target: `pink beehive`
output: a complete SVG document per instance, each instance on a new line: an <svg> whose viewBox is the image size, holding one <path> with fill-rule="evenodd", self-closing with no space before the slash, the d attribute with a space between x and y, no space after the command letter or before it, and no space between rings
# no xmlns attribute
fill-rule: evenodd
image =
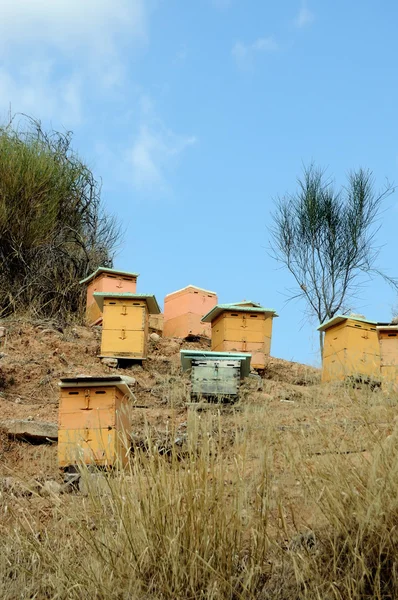
<svg viewBox="0 0 398 600"><path fill-rule="evenodd" d="M182 289L167 295L164 302L164 322L163 333L164 337L172 337L183 338L201 336L211 338L211 324L201 322L202 317L216 305L218 300L217 293L194 286L190 285Z"/></svg>
<svg viewBox="0 0 398 600"><path fill-rule="evenodd" d="M80 284L87 284L86 319L88 325L95 325L101 323L102 317L101 311L93 296L94 292L136 293L137 278L139 274L102 267L99 267L97 270L86 278L80 281Z"/></svg>

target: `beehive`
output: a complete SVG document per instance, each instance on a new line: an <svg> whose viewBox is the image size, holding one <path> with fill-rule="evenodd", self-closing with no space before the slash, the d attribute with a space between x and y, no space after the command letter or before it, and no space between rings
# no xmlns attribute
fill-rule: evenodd
<svg viewBox="0 0 398 600"><path fill-rule="evenodd" d="M239 394L240 381L250 373L250 354L219 352L209 352L185 350L180 351L182 368L185 371L191 370L191 398L196 399L203 397L208 399L225 400L233 400L238 398Z"/></svg>
<svg viewBox="0 0 398 600"><path fill-rule="evenodd" d="M112 377L87 377L63 378L60 382L59 424L58 441L58 461L60 467L68 467L82 463L113 467L122 466L128 462L129 433L130 421L129 405L134 397L129 385L131 378L114 376Z"/></svg>
<svg viewBox="0 0 398 600"><path fill-rule="evenodd" d="M247 352L252 355L251 365L254 369L265 369L265 357L269 356L271 343L273 318L278 316L274 310L265 308L255 302L242 302L233 304L221 304L216 306L203 317L203 321L211 324L211 347L212 351Z"/></svg>
<svg viewBox="0 0 398 600"><path fill-rule="evenodd" d="M127 358L141 360L146 358L147 354L149 314L159 314L160 310L155 297L151 295L130 294L128 293L122 294L94 293L94 297L103 315L100 357Z"/></svg>
<svg viewBox="0 0 398 600"><path fill-rule="evenodd" d="M208 324L201 322L202 317L212 308L217 304L217 296L215 292L210 291L194 286L190 285L182 289L167 295L164 301L164 319L163 336L170 337L184 338L197 336L210 337L211 333L211 328Z"/></svg>
<svg viewBox="0 0 398 600"><path fill-rule="evenodd" d="M389 387L397 391L398 389L398 325L380 324L376 326L379 341L380 351L381 377L383 386Z"/></svg>
<svg viewBox="0 0 398 600"><path fill-rule="evenodd" d="M100 309L94 298L94 292L131 293L136 293L136 287L138 274L102 267L100 267L93 273L86 278L80 281L80 284L87 284L86 303L86 321L89 326L101 323L102 314Z"/></svg>
<svg viewBox="0 0 398 600"><path fill-rule="evenodd" d="M380 352L375 322L362 318L345 315L337 315L317 328L324 333L323 359L322 372L322 381L328 381L343 380L348 377L352 377L360 379L369 378L378 380L380 376Z"/></svg>

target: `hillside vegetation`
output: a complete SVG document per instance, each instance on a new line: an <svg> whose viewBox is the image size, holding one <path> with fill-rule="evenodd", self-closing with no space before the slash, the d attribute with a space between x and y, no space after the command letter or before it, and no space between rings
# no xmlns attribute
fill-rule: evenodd
<svg viewBox="0 0 398 600"><path fill-rule="evenodd" d="M132 454L127 471L99 477L84 471L82 491L67 493L47 482L63 484L56 462L56 444L35 446L1 435L0 596L5 599L24 598L234 599L333 599L394 598L398 596L396 533L398 466L397 396L380 390L320 383L318 370L270 357L263 382L248 378L238 404L211 407L202 411L189 408L189 380L179 372L179 348L204 346L163 339L152 344L145 365L114 371L98 362L99 331L82 327L65 327L53 322L8 320L2 344L0 408L4 418L16 417L57 422L58 378L65 375L119 373L133 376L136 399L132 409Z"/></svg>
<svg viewBox="0 0 398 600"><path fill-rule="evenodd" d="M45 317L62 315L66 318L79 312L83 293L78 281L100 265L112 266L113 251L120 235L115 220L104 212L100 197L100 186L87 166L71 148L72 135L53 131L44 132L39 122L22 116L18 123L15 116L8 125L0 128L0 317L28 311L36 316Z"/></svg>

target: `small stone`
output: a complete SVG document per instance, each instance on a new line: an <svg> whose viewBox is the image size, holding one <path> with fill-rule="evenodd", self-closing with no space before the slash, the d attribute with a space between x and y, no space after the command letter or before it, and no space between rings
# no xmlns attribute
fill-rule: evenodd
<svg viewBox="0 0 398 600"><path fill-rule="evenodd" d="M62 485L57 482L53 480L47 480L43 485L40 492L43 496L59 495L60 494L62 490Z"/></svg>
<svg viewBox="0 0 398 600"><path fill-rule="evenodd" d="M154 332L149 335L150 340L156 343L157 342L160 340L160 335L158 335L158 334Z"/></svg>
<svg viewBox="0 0 398 600"><path fill-rule="evenodd" d="M0 338L5 336L6 332L6 328L4 327L0 327Z"/></svg>
<svg viewBox="0 0 398 600"><path fill-rule="evenodd" d="M59 332L53 329L48 328L46 329L42 329L40 333L41 335L52 334L59 335Z"/></svg>
<svg viewBox="0 0 398 600"><path fill-rule="evenodd" d="M0 358L3 358L7 356L7 354L2 352L0 352Z"/></svg>
<svg viewBox="0 0 398 600"><path fill-rule="evenodd" d="M103 364L111 368L117 368L118 366L118 359L114 358L107 357L101 359L102 364Z"/></svg>
<svg viewBox="0 0 398 600"><path fill-rule="evenodd" d="M14 404L21 404L22 402L21 398L20 397L16 397L18 398L15 398L14 402L16 403Z"/></svg>
<svg viewBox="0 0 398 600"><path fill-rule="evenodd" d="M28 416L26 419L26 421L33 421L34 419L34 417L32 416Z"/></svg>

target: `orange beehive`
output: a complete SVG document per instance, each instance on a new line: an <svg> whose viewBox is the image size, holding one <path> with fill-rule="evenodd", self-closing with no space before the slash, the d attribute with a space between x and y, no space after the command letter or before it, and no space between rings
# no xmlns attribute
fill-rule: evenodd
<svg viewBox="0 0 398 600"><path fill-rule="evenodd" d="M94 298L94 292L135 293L136 291L138 273L131 273L103 267L99 267L97 270L86 278L80 281L80 284L87 284L86 319L88 325L93 325L101 323L102 313Z"/></svg>
<svg viewBox="0 0 398 600"><path fill-rule="evenodd" d="M198 336L211 337L211 325L201 322L202 317L217 304L217 296L215 292L210 291L194 286L190 285L182 289L167 295L164 302L164 318L163 335L166 337L186 338L192 336Z"/></svg>
<svg viewBox="0 0 398 600"><path fill-rule="evenodd" d="M68 467L82 463L103 466L122 466L128 462L129 435L130 421L129 405L134 396L129 386L130 378L115 376L109 377L87 377L63 378L60 382L59 424L58 439L58 462L60 467Z"/></svg>
<svg viewBox="0 0 398 600"><path fill-rule="evenodd" d="M337 315L319 327L318 330L324 332L322 382L342 380L348 377L380 379L380 351L375 322L351 315Z"/></svg>
<svg viewBox="0 0 398 600"><path fill-rule="evenodd" d="M380 348L380 357L381 369L382 385L386 387L390 387L396 390L398 389L398 325L380 324L376 327L378 336Z"/></svg>
<svg viewBox="0 0 398 600"><path fill-rule="evenodd" d="M271 343L273 318L278 316L274 310L263 307L255 302L247 302L217 305L203 317L203 321L211 324L211 345L212 351L241 352L249 352L252 356L251 364L254 369L263 369L265 365L265 357L269 356Z"/></svg>

